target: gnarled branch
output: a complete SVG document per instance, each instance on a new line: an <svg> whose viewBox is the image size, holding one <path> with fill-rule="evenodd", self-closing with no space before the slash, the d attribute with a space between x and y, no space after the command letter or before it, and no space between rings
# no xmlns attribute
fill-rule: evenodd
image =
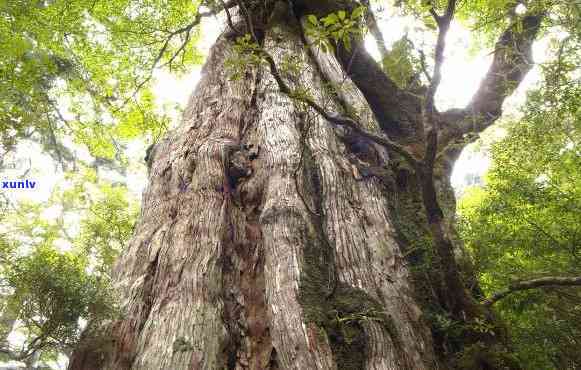
<svg viewBox="0 0 581 370"><path fill-rule="evenodd" d="M328 112L312 99L306 96L296 96L283 79L279 71L273 58L265 51L261 51L262 56L269 66L270 72L277 84L281 92L290 97L296 100L306 104L318 113L326 120L331 123L338 126L344 126L348 127L358 134L401 155L413 168L418 168L420 163L407 149L386 137L372 133L364 129L361 124L348 117L342 116L333 112Z"/></svg>
<svg viewBox="0 0 581 370"><path fill-rule="evenodd" d="M502 34L496 44L493 61L479 88L466 108L460 111L456 110L453 113L454 120L450 121L447 126L442 128L440 151L452 142L461 140L466 134L478 134L495 122L502 115L502 105L505 99L513 93L533 66L532 53L532 45L538 34L544 14L529 14L514 21Z"/></svg>
<svg viewBox="0 0 581 370"><path fill-rule="evenodd" d="M523 281L510 284L508 288L494 293L482 303L486 306L490 306L509 295L516 292L533 289L544 289L554 287L581 286L581 276L577 277L546 277Z"/></svg>

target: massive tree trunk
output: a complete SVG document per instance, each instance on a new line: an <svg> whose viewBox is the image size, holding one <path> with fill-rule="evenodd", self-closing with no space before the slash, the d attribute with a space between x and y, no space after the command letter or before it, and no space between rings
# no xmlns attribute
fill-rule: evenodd
<svg viewBox="0 0 581 370"><path fill-rule="evenodd" d="M152 150L149 184L143 198L142 214L131 242L116 265L114 276L122 307L122 318L107 328L111 341L85 340L71 359L70 369L443 369L463 345L434 326L435 316L453 320L473 318L483 314L468 306L457 312L448 304L451 296L462 296L468 293L451 290L441 272L444 263L434 250L418 177L402 157L369 140L333 124L301 101L283 93L266 64L250 68L238 79L233 79L224 62L235 57L235 33L227 28L213 47L180 125ZM299 24L290 22L260 29L262 46L281 69L282 76L293 89L306 91L312 100L329 112L356 112L360 124L370 133L390 132L375 120L380 114L369 105L362 81L354 81L345 73L350 63L307 47ZM455 207L449 180L452 162L437 163L434 177L444 210L447 240L454 239L450 221ZM410 125L407 131L391 132L413 150L422 109L407 95L389 97L390 104L399 103ZM466 343L482 341L472 335ZM360 73L364 64L358 64L354 71Z"/></svg>

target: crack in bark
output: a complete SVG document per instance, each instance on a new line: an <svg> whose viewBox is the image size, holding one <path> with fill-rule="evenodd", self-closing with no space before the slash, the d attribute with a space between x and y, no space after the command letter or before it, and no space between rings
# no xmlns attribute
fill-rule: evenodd
<svg viewBox="0 0 581 370"><path fill-rule="evenodd" d="M223 276L223 299L224 303L223 320L228 332L228 340L223 351L227 369L274 369L276 364L272 357L275 352L271 341L269 328L265 319L267 312L264 291L264 253L261 227L258 220L261 210L260 197L248 197L248 187L252 185L252 177L255 172L256 160L260 159L260 146L242 142L247 132L253 127L258 99L257 90L261 79L257 76L254 80L253 92L241 125L240 138L241 142L228 151L225 170L225 178L229 185L229 191L225 196L226 207L225 214L230 230L224 235ZM261 192L261 189L252 189L253 192Z"/></svg>

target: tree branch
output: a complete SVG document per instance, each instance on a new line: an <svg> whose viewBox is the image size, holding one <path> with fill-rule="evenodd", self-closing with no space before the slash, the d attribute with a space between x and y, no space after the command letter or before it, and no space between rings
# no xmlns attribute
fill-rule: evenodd
<svg viewBox="0 0 581 370"><path fill-rule="evenodd" d="M494 293L482 303L486 306L490 306L509 295L515 292L533 289L543 289L553 287L576 286L581 286L581 276L577 277L547 277L523 281L510 284L508 288Z"/></svg>
<svg viewBox="0 0 581 370"><path fill-rule="evenodd" d="M260 49L259 52L261 57L267 62L271 74L275 80L280 91L291 98L306 104L313 109L329 122L335 125L348 127L358 134L401 155L415 169L419 169L421 163L404 147L386 137L375 134L367 131L357 122L350 118L334 113L329 113L322 107L309 97L302 95L295 94L291 88L286 83L282 77L272 56L265 49ZM256 44L261 44L255 32L250 15L241 0L237 0L245 15L244 19L247 27ZM355 52L351 56L352 60L359 54ZM347 62L351 65L353 60Z"/></svg>
<svg viewBox="0 0 581 370"><path fill-rule="evenodd" d="M502 34L496 44L493 61L479 88L466 108L460 111L454 110L451 115L455 118L442 130L441 149L445 148L450 142L461 140L464 135L473 133L478 134L495 122L502 115L502 105L505 99L512 94L522 81L533 65L532 54L532 46L540 28L545 13L539 14L529 14L514 21Z"/></svg>
<svg viewBox="0 0 581 370"><path fill-rule="evenodd" d="M435 51L435 62L433 74L430 80L430 84L426 92L423 114L424 122L424 127L428 129L425 158L424 160L427 166L433 167L437 156L439 128L438 121L435 116L436 110L434 101L436 93L440 85L442 76L441 70L444 62L445 40L456 9L456 0L448 0L446 11L443 16L438 15L433 7L429 10L437 22L439 30Z"/></svg>
<svg viewBox="0 0 581 370"><path fill-rule="evenodd" d="M184 52L185 48L191 39L191 31L201 23L202 19L211 16L218 14L221 10L228 10L236 5L235 0L225 3L221 0L222 8L215 10L211 10L203 12L198 11L193 20L188 24L174 31L167 31L168 36L165 38L161 47L153 61L148 73L142 81L138 83L132 95L126 98L120 106L115 109L115 111L121 110L130 100L134 99L144 86L150 82L153 77L153 73L156 68L168 66L171 68L172 64L179 55ZM181 35L185 35L180 46L175 53L171 56L167 62L160 65L161 60L168 50L170 44L174 38Z"/></svg>
<svg viewBox="0 0 581 370"><path fill-rule="evenodd" d="M336 56L341 66L364 96L382 129L394 140L399 141L413 134L419 106L417 99L404 92L388 77L380 66L365 49L362 40L351 39L352 47L348 49L341 44L337 45Z"/></svg>
<svg viewBox="0 0 581 370"><path fill-rule="evenodd" d="M417 142L416 132L421 124L419 117L421 105L419 98L399 88L395 82L383 71L382 67L365 49L362 38L352 37L350 41L351 48L347 48L341 43L337 43L335 55L341 66L363 95L381 128L393 142L404 143ZM319 17L342 10L350 11L362 3L354 0L329 1L294 0L295 9L300 9L299 18L308 14L313 14Z"/></svg>
<svg viewBox="0 0 581 370"><path fill-rule="evenodd" d="M521 20L523 30L519 32L518 21L502 34L497 44L493 62L477 92L472 99L467 108L471 115L483 117L498 117L501 113L501 107L505 98L515 90L533 65L532 54L532 45L540 27L542 15L528 15ZM489 124L492 120L484 120Z"/></svg>
<svg viewBox="0 0 581 370"><path fill-rule="evenodd" d="M430 9L432 14L436 20L439 30L435 51L435 62L433 74L430 80L430 85L426 94L426 110L429 114L434 111L434 98L441 81L442 75L441 71L444 60L445 40L456 9L456 0L449 0L447 6L446 13L442 16L438 15L433 8Z"/></svg>
<svg viewBox="0 0 581 370"><path fill-rule="evenodd" d="M286 84L281 75L272 56L262 49L261 54L269 66L270 72L277 84L280 91L291 98L306 104L317 112L325 119L331 123L338 126L344 126L348 127L358 134L401 155L406 160L415 168L419 167L420 163L407 149L386 137L372 133L366 130L357 122L350 118L334 113L329 113L312 99L306 96L294 94L290 87Z"/></svg>

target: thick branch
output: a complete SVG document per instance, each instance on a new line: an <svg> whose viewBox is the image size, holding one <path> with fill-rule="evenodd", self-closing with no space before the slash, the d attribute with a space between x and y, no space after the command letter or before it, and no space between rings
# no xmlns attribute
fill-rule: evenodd
<svg viewBox="0 0 581 370"><path fill-rule="evenodd" d="M435 51L435 62L433 74L430 80L430 84L426 93L424 109L424 127L428 129L425 158L426 165L433 168L436 158L439 139L438 135L440 131L437 118L435 116L436 111L434 102L436 93L440 84L442 76L441 70L444 62L445 40L456 9L456 0L449 0L447 6L445 14L442 16L438 15L432 7L431 12L437 22L439 30Z"/></svg>
<svg viewBox="0 0 581 370"><path fill-rule="evenodd" d="M441 149L453 141L461 140L464 135L473 133L478 134L495 122L502 115L502 105L505 99L512 94L522 81L533 65L532 54L532 45L538 33L544 14L529 14L513 22L508 29L503 32L496 44L493 61L485 77L476 93L467 107L459 115L456 109L454 113L455 121L451 121L447 126L443 128L441 143Z"/></svg>
<svg viewBox="0 0 581 370"><path fill-rule="evenodd" d="M419 111L419 103L417 99L402 91L385 73L381 67L366 50L361 40L351 39L352 48L348 49L341 44L337 46L336 56L344 71L348 71L348 75L364 96L381 127L392 140L400 141L415 134L415 128Z"/></svg>
<svg viewBox="0 0 581 370"><path fill-rule="evenodd" d="M523 281L511 284L508 288L494 293L482 303L486 306L490 306L509 295L515 292L533 289L541 289L553 287L576 286L581 286L581 276L577 277L547 277Z"/></svg>
<svg viewBox="0 0 581 370"><path fill-rule="evenodd" d="M493 62L480 87L467 108L471 115L488 118L486 117L500 117L503 100L515 90L533 65L532 54L532 44L538 32L542 19L542 15L528 15L522 19L522 29L519 33L519 27L516 23L503 33L497 43ZM485 119L483 123L490 123L493 119Z"/></svg>
<svg viewBox="0 0 581 370"><path fill-rule="evenodd" d="M450 24L454 16L456 5L456 0L450 0L447 6L446 13L442 16L438 15L433 8L431 10L432 14L435 18L438 25L439 31L435 51L435 62L433 74L430 80L430 85L426 94L426 110L430 115L434 110L434 98L441 81L442 75L441 71L444 60L445 40L450 27Z"/></svg>

